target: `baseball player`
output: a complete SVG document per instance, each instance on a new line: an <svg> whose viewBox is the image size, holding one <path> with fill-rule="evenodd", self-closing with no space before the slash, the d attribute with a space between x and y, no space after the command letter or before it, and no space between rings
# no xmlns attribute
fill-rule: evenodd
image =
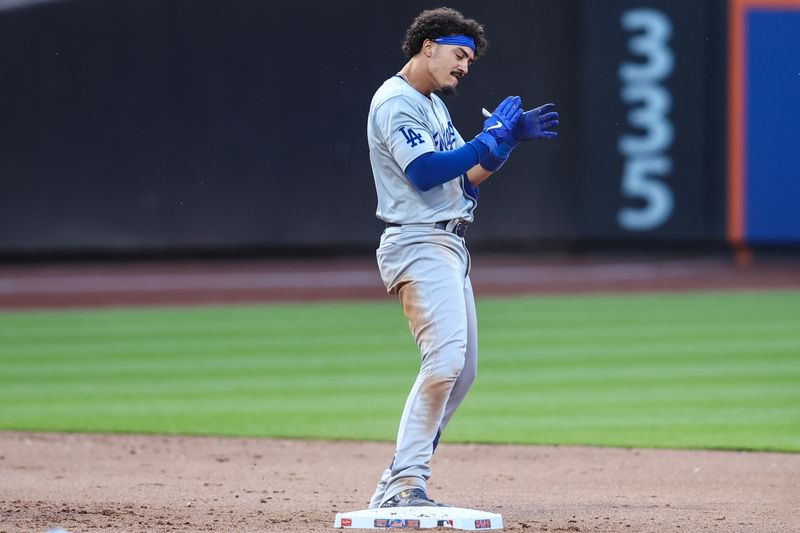
<svg viewBox="0 0 800 533"><path fill-rule="evenodd" d="M408 28L402 49L409 60L399 73L384 82L372 98L366 130L377 197L377 217L387 223L376 254L382 280L390 294L397 294L422 356L421 369L408 396L399 425L394 459L381 477L369 507L438 506L428 495L429 463L441 435L475 379L477 367L477 323L473 293L469 277L470 261L464 238L478 202L478 185L501 167L517 144L531 139L556 137L557 116L552 103L523 113L519 96L508 96L485 120L482 132L466 143L454 126L447 108L435 93L452 94L487 45L482 25L454 10L442 8L422 12Z"/></svg>

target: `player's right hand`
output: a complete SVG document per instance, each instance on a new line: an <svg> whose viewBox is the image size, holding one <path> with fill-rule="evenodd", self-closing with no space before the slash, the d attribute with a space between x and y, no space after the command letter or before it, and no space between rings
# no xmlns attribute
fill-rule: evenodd
<svg viewBox="0 0 800 533"><path fill-rule="evenodd" d="M509 96L503 100L489 117L484 122L483 132L492 136L498 145L506 140L510 135L523 113L520 96Z"/></svg>
<svg viewBox="0 0 800 533"><path fill-rule="evenodd" d="M512 137L518 141L527 141L539 138L554 138L558 137L558 133L552 130L559 125L558 114L555 110L555 104L548 103L541 106L523 113L522 117L518 120L511 133Z"/></svg>

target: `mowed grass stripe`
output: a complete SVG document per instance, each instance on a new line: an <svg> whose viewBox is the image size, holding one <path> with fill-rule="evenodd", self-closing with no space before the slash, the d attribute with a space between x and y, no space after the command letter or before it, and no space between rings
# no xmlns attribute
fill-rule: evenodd
<svg viewBox="0 0 800 533"><path fill-rule="evenodd" d="M540 358L534 363L516 358L507 358L486 364L484 369L495 384L512 386L516 383L541 383L570 380L591 381L614 381L634 379L647 379L708 377L723 378L741 375L749 377L768 376L800 378L795 348L782 345L761 347L757 358L746 352L748 345L740 346L727 352L725 357L715 357L698 352L674 356L667 352L656 358L642 351L635 351L616 358L607 353L602 357L564 356L550 359ZM283 358L279 361L251 356L191 361L189 366L186 361L150 361L110 360L97 364L83 362L70 364L60 361L56 364L38 363L23 367L9 367L4 371L0 384L10 385L24 378L34 378L41 383L55 384L76 381L93 381L99 378L133 382L174 376L182 380L244 376L255 373L271 379L292 377L297 374L297 362ZM375 359L363 362L359 360L337 360L304 358L302 364L310 379L327 376L344 376L352 373L352 365L359 365L359 375L382 374L388 371L401 371L409 365L399 363L408 353L396 352L394 360ZM705 358L711 364L699 365L697 358ZM771 363L766 367L762 359L768 355Z"/></svg>
<svg viewBox="0 0 800 533"><path fill-rule="evenodd" d="M4 341L2 350L10 362L16 358L29 361L37 357L50 361L57 355L68 359L79 349L84 359L102 360L108 352L142 351L141 356L158 355L162 352L177 351L176 356L199 357L211 354L218 355L220 348L232 351L263 353L265 349L273 352L280 350L290 353L329 353L332 348L338 351L351 347L382 352L387 343L413 346L413 341L406 331L395 329L391 332L377 332L341 331L336 334L317 334L311 338L307 334L293 336L286 334L279 336L252 331L229 336L226 331L206 328L202 335L154 335L120 336L113 338L99 338L93 335L91 346L86 345L86 337L75 337L71 339L50 339L45 336L30 340L18 339ZM787 342L795 342L793 335L795 324L788 322L784 324L747 324L737 327L729 324L725 329L710 327L704 331L701 326L687 327L685 332L674 326L669 331L617 328L612 332L582 328L578 337L566 332L526 330L504 331L491 330L481 335L482 345L491 348L496 341L506 347L517 346L542 351L556 346L564 349L594 346L600 341L611 346L621 343L626 349L640 345L650 346L649 351L661 351L677 338L682 346L687 346L690 341L701 343L730 343L742 342L755 343L781 341L784 335Z"/></svg>
<svg viewBox="0 0 800 533"><path fill-rule="evenodd" d="M518 365L535 366L537 373L552 367L578 366L589 369L615 362L641 363L649 366L693 364L708 357L724 357L724 366L753 360L760 364L763 356L769 353L775 362L785 357L790 363L800 351L800 343L793 339L768 337L764 339L742 339L666 342L650 343L639 340L626 346L593 345L590 350L584 345L549 345L546 349L520 349L516 342L497 343L484 341L488 354L483 359L484 365L513 380L519 376ZM298 352L270 349L259 344L242 347L242 343L225 344L197 349L190 343L185 347L191 354L175 353L174 348L157 350L146 343L136 349L126 346L105 352L103 357L79 357L80 347L68 349L53 347L62 357L48 357L47 351L25 356L17 354L4 360L9 364L0 382L34 373L41 378L132 371L145 374L184 369L190 359L193 370L224 370L268 367L272 370L294 372L298 362ZM306 369L346 370L355 365L367 369L372 367L397 366L414 347L409 341L408 349L383 350L391 337L387 337L377 348L370 344L340 342L321 349L309 348L308 352L299 354ZM406 339L393 339L399 345ZM331 358L332 346L337 357ZM115 353L115 358L109 358L107 353ZM343 344L348 350L339 349Z"/></svg>
<svg viewBox="0 0 800 533"><path fill-rule="evenodd" d="M38 337L56 334L83 337L83 331L94 331L99 337L105 333L115 336L124 332L177 335L182 332L197 333L213 330L248 332L255 328L271 333L339 332L343 326L387 327L387 319L394 323L402 323L403 319L394 312L397 305L387 301L378 303L332 303L308 305L254 306L142 309L121 309L68 312L0 312L0 339L20 335L24 339L33 334ZM570 329L577 325L604 328L621 321L627 326L658 327L673 324L691 328L696 317L705 325L722 324L737 324L745 327L754 320L797 322L790 320L797 312L797 291L767 292L709 293L671 295L597 296L574 296L500 299L482 298L480 308L482 326L514 327L537 325L545 326L560 325ZM732 303L721 313L709 314L708 300ZM169 320L175 316L182 316L187 320Z"/></svg>
<svg viewBox="0 0 800 533"><path fill-rule="evenodd" d="M404 398L414 378L419 358L396 302L387 302L28 313L0 313L0 428L343 438L393 439ZM479 303L481 358L478 382L444 438L473 441L800 450L800 395L796 392L800 367L800 292L759 292L481 299Z"/></svg>
<svg viewBox="0 0 800 533"><path fill-rule="evenodd" d="M0 329L0 339L11 336L35 333L46 335L80 336L82 330L95 331L98 336L107 332L112 335L145 333L154 334L193 333L207 331L208 327L229 332L250 332L255 327L270 333L293 333L303 334L309 330L337 332L344 326L351 325L356 321L360 324L373 326L385 324L385 313L392 307L388 301L376 302L349 302L302 304L282 304L274 306L250 305L193 307L174 307L64 311L38 311L0 312L0 319L8 328ZM191 320L169 320L177 315ZM105 326L101 331L96 328L98 321ZM403 322L402 317L393 316L394 321Z"/></svg>
<svg viewBox="0 0 800 533"><path fill-rule="evenodd" d="M18 384L10 385L3 395L10 401L19 401L21 405L13 406L16 411L24 408L23 400L29 405L65 398L71 402L107 399L113 401L118 398L133 400L140 396L146 401L148 393L170 400L192 394L246 394L283 399L287 394L314 393L323 398L326 393L346 392L346 397L336 399L337 403L346 402L349 397L362 395L364 390L381 391L388 388L403 391L410 387L409 378L401 375L384 377L378 374L373 375L343 376L332 385L331 380L316 376L310 377L301 384L285 380L272 380L245 375L221 376L207 383L199 382L195 379L176 377L160 380L140 380L136 382L102 381L78 381L50 384L40 387L35 396L31 395L29 388ZM505 387L488 380L474 390L477 396L483 388L488 390L485 402L539 404L564 402L571 403L600 402L607 398L626 397L634 398L642 397L653 403L673 403L677 405L690 398L694 401L704 397L732 400L761 397L777 401L785 397L800 399L794 375L777 377L763 373L761 379L750 379L746 373L727 378L710 380L707 376L688 378L672 384L652 379L607 380L601 383L584 383L569 378L542 383L541 381ZM659 385L658 390L653 390L654 383Z"/></svg>
<svg viewBox="0 0 800 533"><path fill-rule="evenodd" d="M34 398L26 398L27 402L14 407L19 412L46 407L66 396L72 396L70 405L85 405L105 399L103 406L117 403L128 404L146 404L169 400L165 405L198 399L212 399L225 403L234 398L248 398L254 400L278 400L278 405L283 406L283 399L289 387L265 387L265 383L254 380L220 380L211 387L199 387L191 383L122 385L110 384L104 386L84 384L47 388ZM744 407L770 404L776 407L795 407L800 400L795 381L770 383L771 390L768 394L762 384L743 387L734 395L726 385L702 386L693 383L659 389L658 394L648 394L644 408L657 407L692 407L701 408L717 405ZM539 395L519 403L519 390L487 393L474 392L481 402L471 408L475 413L495 414L496 408L514 402L518 405L569 409L591 407L597 405L615 405L639 398L648 390L643 384L638 388L607 388L588 393L578 388L564 388L557 390L542 388ZM320 391L329 394L337 394L357 385L358 390L338 399L331 408L353 404L363 408L363 401L380 401L392 396L379 393L387 387L403 393L406 384L402 379L376 385L367 379L350 379L338 386L325 386ZM269 405L254 404L255 409L269 409ZM319 389L310 385L306 390Z"/></svg>
<svg viewBox="0 0 800 533"><path fill-rule="evenodd" d="M634 338L652 339L661 338L669 340L679 333L682 339L706 338L710 335L746 335L750 337L763 337L792 331L796 326L796 320L784 318L762 322L739 324L732 323L718 324L659 324L614 326L570 327L557 328L536 323L520 324L499 324L487 325L488 331L482 331L482 338L498 338L508 341L517 340L523 342L533 341L578 343L606 339L610 341ZM34 339L31 332L14 335L4 335L3 344L6 348L14 347L28 351L48 348L53 344L68 342L90 335L97 345L115 347L131 341L149 345L154 348L176 342L187 344L194 343L201 346L210 339L235 345L255 336L253 329L238 328L237 332L213 325L206 325L195 330L189 330L138 332L134 334L93 330L73 330L66 334L53 335L51 331L39 331ZM315 328L316 338L308 339L308 330L300 332L283 331L278 336L273 332L260 330L254 339L269 345L292 347L300 346L309 347L349 337L347 342L369 342L380 341L387 335L400 335L393 323L391 330L374 328L361 331L357 329L326 331ZM227 335L222 340L220 334Z"/></svg>

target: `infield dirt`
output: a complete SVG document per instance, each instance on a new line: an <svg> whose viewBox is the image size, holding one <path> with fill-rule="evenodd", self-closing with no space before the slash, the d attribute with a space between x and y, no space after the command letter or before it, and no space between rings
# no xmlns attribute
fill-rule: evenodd
<svg viewBox="0 0 800 533"><path fill-rule="evenodd" d="M43 532L57 525L71 532L96 531L164 532L169 531L232 531L331 532L335 513L365 508L375 481L393 452L391 443L296 441L265 439L28 433L5 432L0 436L0 532ZM507 530L612 532L623 531L758 531L781 532L798 531L800 520L800 455L776 453L623 449L575 447L461 445L443 443L433 461L432 496L450 504L502 513Z"/></svg>

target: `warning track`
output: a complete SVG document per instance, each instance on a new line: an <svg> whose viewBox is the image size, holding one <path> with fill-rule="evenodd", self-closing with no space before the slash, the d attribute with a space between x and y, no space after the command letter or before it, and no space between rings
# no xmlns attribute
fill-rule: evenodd
<svg viewBox="0 0 800 533"><path fill-rule="evenodd" d="M148 262L27 265L0 266L0 309L101 306L167 305L386 298L374 259L298 260ZM535 294L789 288L800 288L800 261L768 261L742 267L724 259L688 258L622 260L545 260L527 257L474 257L471 277L477 296Z"/></svg>

